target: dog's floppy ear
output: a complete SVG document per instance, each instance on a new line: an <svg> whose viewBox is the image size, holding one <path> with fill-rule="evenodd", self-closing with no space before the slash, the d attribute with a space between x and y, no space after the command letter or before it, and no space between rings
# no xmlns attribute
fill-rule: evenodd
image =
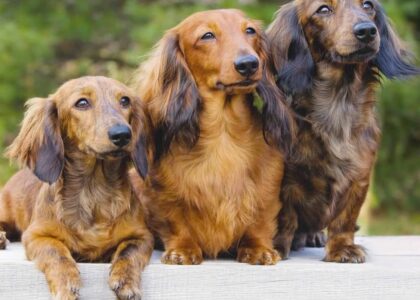
<svg viewBox="0 0 420 300"><path fill-rule="evenodd" d="M263 62L263 76L257 87L257 92L262 100L263 102L263 112L262 116L264 137L267 143L276 147L283 151L286 155L290 152L294 137L294 121L289 108L286 103L286 98L284 94L276 85L272 70L269 68L273 65L271 57L268 51L268 46L266 37L263 33L261 36L261 45L259 55Z"/></svg>
<svg viewBox="0 0 420 300"><path fill-rule="evenodd" d="M199 135L199 120L200 100L198 90L192 75L186 63L182 52L179 46L178 36L176 32L172 30L165 34L162 40L160 41L150 59L140 67L137 78L137 89L142 99L147 103L147 107L152 121L154 133L155 160L157 160L163 155L167 153L173 140L188 148L194 146L198 139Z"/></svg>
<svg viewBox="0 0 420 300"><path fill-rule="evenodd" d="M134 138L133 149L131 155L132 160L136 170L141 177L145 179L148 173L149 150L150 142L149 144L150 133L148 121L144 113L143 106L142 102L138 98L134 98L132 102L133 112L132 111L131 124Z"/></svg>
<svg viewBox="0 0 420 300"><path fill-rule="evenodd" d="M32 98L25 105L27 109L25 113L20 132L14 141L8 148L6 154L9 158L17 161L20 165L29 167L40 180L51 184L57 181L61 174L64 166L64 148L58 123L58 116L57 109L52 99L38 98Z"/></svg>
<svg viewBox="0 0 420 300"><path fill-rule="evenodd" d="M373 63L383 75L390 79L420 74L420 69L406 61L411 57L408 51L404 49L400 40L390 24L388 19L382 7L378 6L377 9L375 21L379 31L381 41L380 44L380 49Z"/></svg>
<svg viewBox="0 0 420 300"><path fill-rule="evenodd" d="M277 13L275 20L270 26L267 31L270 46L270 50L277 75L277 85L286 93L292 95L296 95L304 93L312 87L312 80L315 70L315 65L307 42L302 28L300 24L295 4L291 3L283 6Z"/></svg>

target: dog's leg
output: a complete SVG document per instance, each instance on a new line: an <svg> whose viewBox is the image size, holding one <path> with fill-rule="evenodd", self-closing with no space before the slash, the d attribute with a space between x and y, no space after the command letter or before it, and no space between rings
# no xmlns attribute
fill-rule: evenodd
<svg viewBox="0 0 420 300"><path fill-rule="evenodd" d="M273 265L282 259L281 258L278 252L274 249L272 241L272 237L274 233L271 229L272 226L267 226L267 224L258 224L248 229L244 236L241 240L238 250L237 261L244 263L248 263L254 265L258 264L265 265Z"/></svg>
<svg viewBox="0 0 420 300"><path fill-rule="evenodd" d="M280 203L277 196L265 209L256 221L255 223L248 227L239 244L237 259L239 262L252 264L273 265L277 263L281 258L278 252L273 248L273 238L276 232L277 226L277 222L276 217L280 208Z"/></svg>
<svg viewBox="0 0 420 300"><path fill-rule="evenodd" d="M201 264L203 260L203 254L201 248L197 244L187 233L188 229L183 230L184 234L179 234L175 236L170 236L169 239L165 239L164 243L166 250L162 256L161 261L166 264L185 265L192 265ZM177 224L178 227L180 224Z"/></svg>
<svg viewBox="0 0 420 300"><path fill-rule="evenodd" d="M125 241L118 245L117 249L112 258L112 264L110 272L109 283L110 288L114 291L120 300L141 300L141 294L140 286L141 278L141 272L149 262L151 254L153 250L153 240L151 236L148 238L134 239Z"/></svg>
<svg viewBox="0 0 420 300"><path fill-rule="evenodd" d="M292 244L296 230L298 227L298 219L297 214L294 208L289 205L285 205L281 210L278 217L278 230L277 234L274 239L274 244L276 248L279 252L282 259L287 259L289 256Z"/></svg>
<svg viewBox="0 0 420 300"><path fill-rule="evenodd" d="M166 214L166 222L160 222L155 224L155 228L157 231L164 244L165 250L161 258L162 263L176 265L194 265L201 264L203 260L203 254L202 250L191 234L187 224L184 222L184 215L182 211L177 209L171 214ZM156 215L161 212L156 211Z"/></svg>
<svg viewBox="0 0 420 300"><path fill-rule="evenodd" d="M357 230L356 222L362 205L365 199L369 185L368 181L354 182L344 196L343 201L347 204L344 208L330 224L328 227L328 240L326 246L326 255L324 260L328 262L355 263L361 263L365 262L365 252L362 246L354 244L354 234Z"/></svg>
<svg viewBox="0 0 420 300"><path fill-rule="evenodd" d="M51 292L54 299L67 300L78 299L81 283L80 274L75 261L71 255L70 250L60 241L51 237L40 236L29 232L25 232L22 239L25 247L27 257L35 262L38 268L44 273Z"/></svg>

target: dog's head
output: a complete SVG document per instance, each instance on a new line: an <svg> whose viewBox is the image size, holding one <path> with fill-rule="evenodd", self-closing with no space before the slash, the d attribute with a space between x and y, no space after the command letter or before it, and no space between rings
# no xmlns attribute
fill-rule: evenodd
<svg viewBox="0 0 420 300"><path fill-rule="evenodd" d="M223 90L230 94L240 94L253 92L262 76L267 56L261 27L259 23L245 17L243 13L237 10L217 10L197 13L189 17L167 34L166 38L170 40L169 51L182 56L198 88L202 91Z"/></svg>
<svg viewBox="0 0 420 300"><path fill-rule="evenodd" d="M216 99L212 95L222 93L227 96L258 92L265 104L264 114L269 116L265 118L264 134L272 143L287 144L290 136L290 118L282 102L283 96L276 88L274 78L268 69L269 63L268 48L265 35L259 22L247 18L241 11L228 9L200 12L192 15L175 27L168 31L158 44L150 60L143 65L140 70L138 89L142 96L149 103L150 115L157 124L156 155L157 159L167 151L173 139L191 148L196 142L199 135L199 114L203 98Z"/></svg>
<svg viewBox="0 0 420 300"><path fill-rule="evenodd" d="M142 177L146 177L147 171L146 143L147 133L147 127L141 104L127 87L121 83L112 79L103 77L83 77L66 82L53 94L46 98L34 98L29 100L26 105L27 109L19 134L8 150L8 156L31 168L40 180L50 183L57 181L63 169L67 152L76 150L84 160L91 158L106 160L114 160L127 156L131 156L136 168Z"/></svg>
<svg viewBox="0 0 420 300"><path fill-rule="evenodd" d="M419 74L419 70L405 61L408 54L390 25L382 7L377 0L368 1L364 0L333 0L329 1L313 0L297 0L282 7L279 11L275 20L268 30L275 65L279 75L278 82L289 93L301 93L311 88L312 81L316 68L317 63L322 61L337 65L354 65L363 64L378 68L381 73L390 78Z"/></svg>

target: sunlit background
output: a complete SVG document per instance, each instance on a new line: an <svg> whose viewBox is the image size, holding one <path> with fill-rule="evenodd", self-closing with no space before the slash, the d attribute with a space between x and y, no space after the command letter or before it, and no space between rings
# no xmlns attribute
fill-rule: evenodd
<svg viewBox="0 0 420 300"><path fill-rule="evenodd" d="M29 1L1 0L0 5L0 151L10 144L18 130L18 125L23 115L23 104L27 98L38 96L46 96L66 80L86 74L110 76L126 82L143 57L160 38L165 30L173 26L191 13L204 9L236 7L244 10L250 17L262 20L267 25L271 22L274 13L283 1L244 0L240 1L213 1L209 0L185 1L94 0L86 1L69 0L55 1L33 0ZM406 82L383 82L383 87L379 94L379 108L383 130L383 136L372 188L360 220L362 234L420 234L420 77ZM416 57L420 57L420 0L382 0L383 4L399 33L411 48ZM2 157L0 161L0 188L16 169Z"/></svg>

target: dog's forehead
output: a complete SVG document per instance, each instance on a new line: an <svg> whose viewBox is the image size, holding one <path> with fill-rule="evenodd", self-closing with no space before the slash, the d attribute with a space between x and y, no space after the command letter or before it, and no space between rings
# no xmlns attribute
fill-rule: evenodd
<svg viewBox="0 0 420 300"><path fill-rule="evenodd" d="M245 16L245 15L242 11L235 9L222 9L218 10L212 10L195 13L187 18L177 26L180 32L187 31L196 28L201 25L207 25L210 27L215 26L219 26L230 25L241 24L252 21Z"/></svg>
<svg viewBox="0 0 420 300"><path fill-rule="evenodd" d="M131 93L127 86L113 79L101 76L87 76L71 80L65 83L57 90L57 94L65 95L77 92L84 92L89 91L89 93L104 93L109 94L120 93L131 94Z"/></svg>
<svg viewBox="0 0 420 300"><path fill-rule="evenodd" d="M342 6L342 7L361 4L364 1L360 0L295 0L295 4L296 3L298 7L305 8L309 7L313 5L328 5L332 7L337 7Z"/></svg>

